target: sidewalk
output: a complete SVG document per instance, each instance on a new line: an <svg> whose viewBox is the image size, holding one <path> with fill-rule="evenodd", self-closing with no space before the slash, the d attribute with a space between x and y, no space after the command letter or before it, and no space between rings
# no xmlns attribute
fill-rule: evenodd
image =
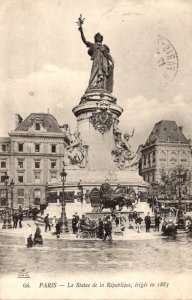
<svg viewBox="0 0 192 300"><path fill-rule="evenodd" d="M157 239L162 237L162 235L160 232L156 232L152 229L151 228L151 232L145 232L144 228L142 229L140 233L139 233L134 229L128 229L126 225L126 229L123 233L123 235L115 235L115 230L113 230L113 240L150 240ZM13 236L23 237L27 236L28 228L27 224L31 224L31 230L34 235L36 228L35 222L32 220L24 220L22 223L22 228L2 229L2 223L0 223L0 236L4 235ZM85 240L92 240L94 239L76 238L76 236L71 232L65 234L61 234L60 239L69 240L80 240L78 241ZM43 239L57 239L55 235L51 234L55 231L52 229L51 231L45 232L45 228L44 226L40 226ZM100 241L99 238L98 241Z"/></svg>

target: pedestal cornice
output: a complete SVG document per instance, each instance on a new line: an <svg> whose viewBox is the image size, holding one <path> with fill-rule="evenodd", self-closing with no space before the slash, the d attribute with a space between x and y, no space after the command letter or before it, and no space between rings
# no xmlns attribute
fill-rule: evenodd
<svg viewBox="0 0 192 300"><path fill-rule="evenodd" d="M84 104L79 104L78 106L74 107L72 111L77 118L80 114L90 112L96 111L94 110L98 108L98 102L94 101L95 102L88 102ZM122 114L123 110L121 107L115 104L109 103L109 107L110 111L119 117Z"/></svg>

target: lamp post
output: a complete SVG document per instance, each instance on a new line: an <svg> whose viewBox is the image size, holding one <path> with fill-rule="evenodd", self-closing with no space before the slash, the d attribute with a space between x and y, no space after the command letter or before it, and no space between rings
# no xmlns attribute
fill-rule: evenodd
<svg viewBox="0 0 192 300"><path fill-rule="evenodd" d="M11 221L11 216L12 218L11 212L9 207L8 194L8 183L9 177L6 172L4 177L5 183L6 199L6 206L3 218L3 224L2 229L10 229L12 228ZM11 204L12 206L12 203Z"/></svg>
<svg viewBox="0 0 192 300"><path fill-rule="evenodd" d="M62 204L61 221L61 231L62 233L67 232L65 233L69 232L68 225L68 223L66 215L65 207L66 205L64 197L64 185L66 181L67 172L66 174L65 170L63 166L63 169L61 173L60 172L62 183Z"/></svg>
<svg viewBox="0 0 192 300"><path fill-rule="evenodd" d="M78 184L78 188L80 191L80 201L82 205L83 203L83 187L81 179Z"/></svg>

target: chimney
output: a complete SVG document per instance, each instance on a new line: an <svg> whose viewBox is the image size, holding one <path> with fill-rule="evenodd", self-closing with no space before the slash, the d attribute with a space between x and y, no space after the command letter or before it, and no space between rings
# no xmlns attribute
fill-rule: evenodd
<svg viewBox="0 0 192 300"><path fill-rule="evenodd" d="M15 114L15 123L16 129L22 121L23 120L21 116L19 114Z"/></svg>
<svg viewBox="0 0 192 300"><path fill-rule="evenodd" d="M179 126L180 131L183 132L183 126Z"/></svg>
<svg viewBox="0 0 192 300"><path fill-rule="evenodd" d="M63 127L65 131L67 131L69 127L68 124L63 124Z"/></svg>

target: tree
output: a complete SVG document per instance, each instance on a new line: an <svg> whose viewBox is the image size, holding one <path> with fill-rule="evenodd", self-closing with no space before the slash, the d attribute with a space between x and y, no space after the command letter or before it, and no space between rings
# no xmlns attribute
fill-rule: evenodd
<svg viewBox="0 0 192 300"><path fill-rule="evenodd" d="M191 195L191 171L188 169L182 166L176 166L175 168L168 170L162 169L161 172L161 181L158 183L153 184L151 188L152 192L152 194L155 194L158 198L159 199L168 199L172 200L181 199L186 199L190 197Z"/></svg>

